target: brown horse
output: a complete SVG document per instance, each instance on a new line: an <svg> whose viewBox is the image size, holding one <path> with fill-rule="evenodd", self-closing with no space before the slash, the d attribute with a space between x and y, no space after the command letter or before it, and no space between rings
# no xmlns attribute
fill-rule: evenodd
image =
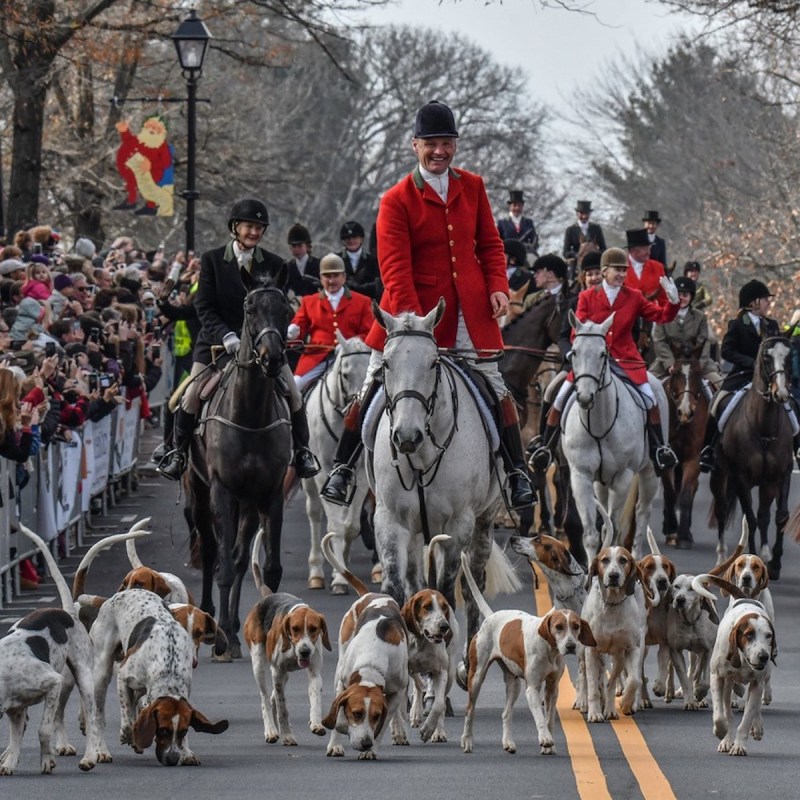
<svg viewBox="0 0 800 800"><path fill-rule="evenodd" d="M680 352L678 346L673 346L673 352L676 358L670 375L664 379L664 386L669 404L669 441L678 459L678 463L671 476L667 470L662 477L664 497L663 531L668 543L683 548L689 548L692 542L691 525L694 498L698 487L699 471L699 455L702 448L709 406L703 385L703 375L697 347L688 357ZM680 522L676 514L676 504L679 510Z"/></svg>
<svg viewBox="0 0 800 800"><path fill-rule="evenodd" d="M759 529L761 546L759 555L767 563L770 580L776 580L780 577L784 530L789 516L788 507L789 488L792 471L792 426L783 404L789 400L791 360L789 343L783 337L772 337L761 342L756 360L752 384L731 414L717 443L715 465L710 477L710 485L714 500L712 513L718 528L717 560L722 560L725 554L724 531L733 513L738 498L749 527L749 551L755 553L755 528ZM770 549L768 542L770 511L773 500L777 502L775 519L776 535L774 549ZM753 513L751 491L756 485L759 490L758 517Z"/></svg>

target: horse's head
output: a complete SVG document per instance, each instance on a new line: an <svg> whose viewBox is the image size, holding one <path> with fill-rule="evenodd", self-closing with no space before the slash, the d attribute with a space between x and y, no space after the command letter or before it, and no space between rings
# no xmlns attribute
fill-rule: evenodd
<svg viewBox="0 0 800 800"><path fill-rule="evenodd" d="M608 365L608 352L606 342L606 337L613 323L614 313L612 313L604 323L596 323L589 321L583 323L579 321L571 309L569 315L570 322L576 331L572 347L572 367L577 400L582 408L589 409L593 406L597 392L604 386Z"/></svg>
<svg viewBox="0 0 800 800"><path fill-rule="evenodd" d="M278 282L266 275L248 279L246 286L248 291L244 301L244 319L239 356L241 363L258 365L270 378L278 375L284 362L284 355L286 340L286 333L291 317L291 309L286 297Z"/></svg>
<svg viewBox="0 0 800 800"><path fill-rule="evenodd" d="M698 358L676 358L667 382L667 393L675 407L678 425L685 425L691 422L695 415L700 398L704 397L702 382L702 368Z"/></svg>
<svg viewBox="0 0 800 800"><path fill-rule="evenodd" d="M441 298L436 307L422 318L409 311L394 317L384 312L373 302L373 310L376 319L387 332L383 362L383 369L386 404L391 423L391 442L400 453L411 454L417 452L423 443L435 405L441 370L438 348L433 333L444 312L445 301Z"/></svg>
<svg viewBox="0 0 800 800"><path fill-rule="evenodd" d="M371 355L371 349L358 337L345 338L338 328L336 332L337 345L335 359L330 373L335 374L336 386L335 390L339 395L335 402L344 407L358 394L362 387L364 382Z"/></svg>
<svg viewBox="0 0 800 800"><path fill-rule="evenodd" d="M766 400L781 403L787 402L790 396L791 360L789 343L782 337L773 337L765 340L761 343L756 360L756 366L754 374L754 385L760 393Z"/></svg>

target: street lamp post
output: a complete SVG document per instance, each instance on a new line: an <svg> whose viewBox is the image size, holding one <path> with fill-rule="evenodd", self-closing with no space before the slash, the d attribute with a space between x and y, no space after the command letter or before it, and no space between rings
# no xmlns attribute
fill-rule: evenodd
<svg viewBox="0 0 800 800"><path fill-rule="evenodd" d="M207 27L196 15L196 11L192 8L188 18L183 21L172 36L177 52L183 75L187 83L187 124L188 128L187 151L187 168L186 189L180 194L186 201L186 219L185 223L186 241L186 254L195 249L195 203L199 195L196 189L196 118L197 84L201 74L203 62L211 35Z"/></svg>

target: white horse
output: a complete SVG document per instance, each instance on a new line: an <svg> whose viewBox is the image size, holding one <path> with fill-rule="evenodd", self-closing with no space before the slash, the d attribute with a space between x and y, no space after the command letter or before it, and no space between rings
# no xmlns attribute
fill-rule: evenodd
<svg viewBox="0 0 800 800"><path fill-rule="evenodd" d="M309 446L317 456L322 468L316 476L303 481L306 498L306 510L310 527L310 540L308 589L323 589L325 585L321 544L323 518L327 517L327 529L334 533L333 547L340 563L347 564L351 542L359 536L361 512L368 490L363 455L355 465L356 485L352 503L348 506L335 505L321 498L320 491L327 475L332 467L337 445L342 432L345 408L362 388L370 358L371 349L358 337L347 339L337 330L338 345L333 363L308 394L305 401L309 427ZM348 594L348 581L334 569L331 587L332 594Z"/></svg>
<svg viewBox="0 0 800 800"><path fill-rule="evenodd" d="M607 510L616 530L620 530L620 518L635 476L639 478L635 517L636 523L633 551L636 558L641 558L652 503L658 489L658 480L650 458L646 427L647 412L644 401L636 389L613 372L606 343L606 336L613 322L613 313L604 323L580 322L570 310L570 320L576 332L573 343L572 369L574 374L575 402L569 407L563 425L562 449L569 463L572 490L583 527L584 546L589 564L598 551L599 537L595 523L596 518L595 495ZM667 399L660 382L651 379L650 384L661 411L662 429L668 417Z"/></svg>
<svg viewBox="0 0 800 800"><path fill-rule="evenodd" d="M468 552L470 567L482 591L485 587L487 566L493 569L504 556L492 540L493 523L501 502L502 462L491 449L480 410L463 376L441 357L432 332L444 313L444 299L423 318L409 312L394 317L374 307L377 321L388 331L383 358L383 370L386 406L377 424L373 459L368 462L368 476L376 497L375 530L379 557L383 568L382 590L402 603L423 587L423 556L425 535L449 534L451 540L442 547L443 563L437 563L436 586L455 608L455 583L460 567L460 552ZM468 643L479 625L478 611L473 601L467 597Z"/></svg>

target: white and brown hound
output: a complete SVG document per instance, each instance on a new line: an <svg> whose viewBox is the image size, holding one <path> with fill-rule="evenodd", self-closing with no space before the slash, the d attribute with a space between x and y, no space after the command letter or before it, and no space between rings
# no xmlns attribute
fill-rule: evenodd
<svg viewBox="0 0 800 800"><path fill-rule="evenodd" d="M328 714L322 722L325 727L332 730L326 754L337 758L345 755L340 736L347 734L352 747L359 752L358 759L376 759L376 748L387 723L391 723L393 744L408 745L404 722L408 685L408 633L397 602L388 595L373 593L335 557L330 544L331 533L322 540L323 552L329 563L345 577L359 596L344 616L339 631L339 657L336 673L336 696Z"/></svg>
<svg viewBox="0 0 800 800"><path fill-rule="evenodd" d="M95 702L97 714L101 761L111 761L111 755L105 742L105 699L116 661L121 658L117 678L117 684L121 707L120 741L130 745L140 754L156 740L156 758L165 766L200 764L188 746L187 733L189 726L200 732L217 734L227 730L228 720L212 723L189 702L194 661L194 644L189 634L176 619L162 599L148 590L130 589L112 596L100 608L90 634L94 647ZM140 700L144 707L136 714Z"/></svg>
<svg viewBox="0 0 800 800"><path fill-rule="evenodd" d="M271 744L281 739L284 745L296 745L297 742L291 729L285 695L286 682L290 671L306 670L310 703L309 728L315 735L323 736L327 732L322 723L322 677L323 649L331 650L326 618L295 596L287 593L272 593L262 579L258 558L264 530L260 527L253 543L251 566L255 584L262 598L249 613L244 624L244 636L251 655L252 670L260 693L265 740ZM273 688L270 694L267 678L269 672Z"/></svg>
<svg viewBox="0 0 800 800"><path fill-rule="evenodd" d="M535 721L541 753L547 755L556 753L552 732L554 725L559 681L564 670L564 655L577 653L579 645L594 647L595 643L590 626L573 611L567 609L553 610L541 618L516 610L492 611L479 589L471 572L467 555L462 553L462 569L483 620L469 647L468 700L461 743L464 753L472 752L475 706L490 664L497 660L503 669L506 689L506 703L502 717L503 722L502 745L505 752L516 753L516 745L512 736L513 706L519 691L519 678L525 682L527 703Z"/></svg>
<svg viewBox="0 0 800 800"><path fill-rule="evenodd" d="M401 613L409 633L408 651L409 655L409 673L413 684L410 717L411 727L418 728L422 741L447 742L444 724L447 698L455 676L457 657L456 651L459 629L455 614L445 597L437 589L425 588L413 595L402 607ZM428 549L429 561L434 558L435 548L452 537L445 534L439 534L431 539ZM427 681L433 699L426 718L423 723L425 686Z"/></svg>
<svg viewBox="0 0 800 800"><path fill-rule="evenodd" d="M75 755L75 749L68 743L63 726L63 713L68 694L63 688L68 682L67 673L74 675L88 719L85 753L78 765L82 771L92 770L98 759L98 742L92 678L92 649L88 633L78 619L67 584L46 544L34 533L20 522L20 530L32 540L43 554L61 599L62 608L47 608L32 612L13 625L9 633L0 640L0 718L4 713L9 717L10 736L9 745L0 757L0 775L11 775L19 762L21 743L26 726L29 706L43 702L44 708L39 731L40 753L40 769L43 774L51 774L55 766L53 739L55 734L57 752L62 755Z"/></svg>
<svg viewBox="0 0 800 800"><path fill-rule="evenodd" d="M191 594L181 579L172 573L157 571L144 565L139 558L136 547L135 539L129 539L126 543L127 555L132 568L124 578L119 591L134 588L146 589L153 592L161 597L169 604L184 604L195 605ZM142 524L150 522L148 517Z"/></svg>
<svg viewBox="0 0 800 800"><path fill-rule="evenodd" d="M733 598L719 625L711 658L711 691L713 710L713 732L720 741L718 752L738 756L746 755L746 742L749 734L756 740L761 740L764 731L761 710L764 687L777 654L777 646L774 625L762 603L747 597L733 584L714 575L701 575L694 578L692 586L697 592L713 602L715 598L705 587L705 583L715 583ZM736 683L747 686L747 697L740 724L734 733L732 711L732 696Z"/></svg>

